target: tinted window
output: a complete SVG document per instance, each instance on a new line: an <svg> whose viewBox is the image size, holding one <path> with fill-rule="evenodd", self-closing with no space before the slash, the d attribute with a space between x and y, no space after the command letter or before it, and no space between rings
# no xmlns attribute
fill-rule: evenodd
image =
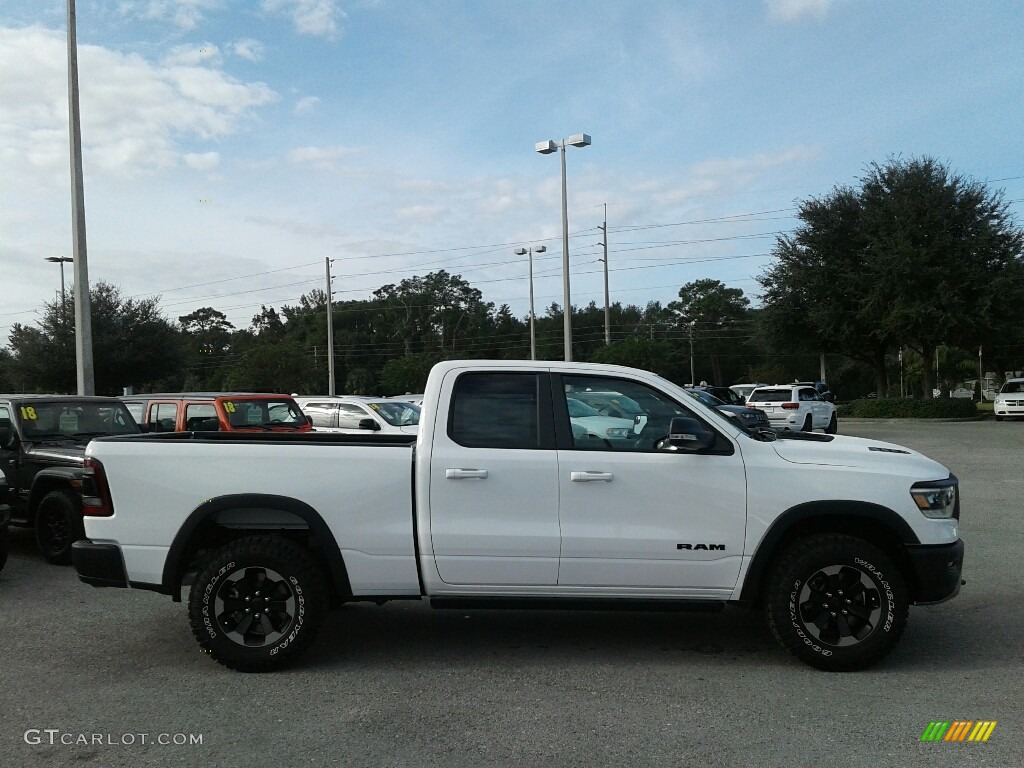
<svg viewBox="0 0 1024 768"><path fill-rule="evenodd" d="M466 447L540 449L539 379L536 374L500 373L471 373L461 375L455 385L449 435L454 441Z"/></svg>
<svg viewBox="0 0 1024 768"><path fill-rule="evenodd" d="M216 409L214 405L205 403L201 404L192 403L186 405L185 416L185 430L192 431L198 430L202 427L209 427L210 425L202 423L210 419L217 420Z"/></svg>
<svg viewBox="0 0 1024 768"><path fill-rule="evenodd" d="M792 391L790 387L783 389L760 389L753 391L748 399L749 402L790 402L792 397Z"/></svg>

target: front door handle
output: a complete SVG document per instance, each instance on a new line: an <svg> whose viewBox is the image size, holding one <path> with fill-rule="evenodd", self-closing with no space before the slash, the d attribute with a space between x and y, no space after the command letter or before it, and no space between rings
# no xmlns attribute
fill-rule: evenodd
<svg viewBox="0 0 1024 768"><path fill-rule="evenodd" d="M444 472L446 479L487 479L489 472L485 469L474 469L448 468Z"/></svg>
<svg viewBox="0 0 1024 768"><path fill-rule="evenodd" d="M570 478L572 482L589 482L598 481L611 482L613 479L613 473L609 472L589 471L574 471L570 473Z"/></svg>

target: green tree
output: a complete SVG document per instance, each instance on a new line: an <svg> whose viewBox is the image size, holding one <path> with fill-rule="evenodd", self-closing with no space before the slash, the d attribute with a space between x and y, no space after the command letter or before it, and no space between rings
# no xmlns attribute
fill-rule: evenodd
<svg viewBox="0 0 1024 768"><path fill-rule="evenodd" d="M90 289L91 319L95 391L99 394L120 394L124 386L143 389L162 381L176 381L182 369L183 358L178 329L160 313L159 298L137 299L122 297L118 287L99 280ZM42 317L37 327L14 324L8 344L13 354L14 377L29 391L74 392L77 386L76 361L73 332L68 320L74 317L74 293L69 289L64 306L58 301L45 304Z"/></svg>
<svg viewBox="0 0 1024 768"><path fill-rule="evenodd" d="M394 395L408 393L422 393L430 370L442 358L436 354L428 352L398 357L387 362L380 375L380 385L385 395Z"/></svg>
<svg viewBox="0 0 1024 768"><path fill-rule="evenodd" d="M1021 262L1024 237L1008 212L1001 192L991 192L982 184L952 173L936 160L926 157L912 160L891 159L885 166L871 164L858 189L837 188L826 197L801 203L798 214L801 224L792 235L779 237L773 251L776 261L760 278L767 325L784 341L847 355L872 366L879 394L886 391L886 353L902 344L912 347L923 360L931 360L940 343L975 349L995 329L1012 325L1012 313L1024 294L1024 269ZM921 368L920 385L923 396L930 397L934 384L934 370L928 364Z"/></svg>
<svg viewBox="0 0 1024 768"><path fill-rule="evenodd" d="M747 313L749 301L740 289L726 287L720 280L702 279L683 285L678 292L679 300L669 303L667 309L675 317L678 330L686 335L686 344L692 336L695 355L706 355L711 363L713 384L721 385L725 384L722 367L722 358L737 347L736 337L746 334L749 324Z"/></svg>

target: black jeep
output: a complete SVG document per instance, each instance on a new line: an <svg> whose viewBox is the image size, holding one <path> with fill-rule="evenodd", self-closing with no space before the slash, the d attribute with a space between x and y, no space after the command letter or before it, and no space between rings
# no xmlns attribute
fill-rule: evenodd
<svg viewBox="0 0 1024 768"><path fill-rule="evenodd" d="M139 433L140 429L123 403L115 398L88 396L51 395L0 395L0 469L7 480L12 525L33 527L41 550L48 562L67 563L71 558L71 543L84 536L81 507L81 485L85 450L89 440L100 436Z"/></svg>

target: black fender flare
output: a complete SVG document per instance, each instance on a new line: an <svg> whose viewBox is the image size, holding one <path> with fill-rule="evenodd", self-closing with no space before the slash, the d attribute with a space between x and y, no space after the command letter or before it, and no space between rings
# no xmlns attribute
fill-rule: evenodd
<svg viewBox="0 0 1024 768"><path fill-rule="evenodd" d="M74 494L79 501L81 497L81 482L83 474L83 467L50 467L39 470L32 479L27 508L33 512L43 497L52 490L59 490L56 485L63 486ZM41 490L41 486L49 486L45 492Z"/></svg>
<svg viewBox="0 0 1024 768"><path fill-rule="evenodd" d="M231 494L206 500L190 513L176 534L168 551L162 574L162 591L180 601L180 586L188 563L183 561L191 540L201 526L220 512L241 508L257 508L277 510L291 514L303 520L316 541L318 550L323 553L333 585L341 595L351 595L351 587L339 546L330 528L317 511L307 504L294 498L270 494Z"/></svg>
<svg viewBox="0 0 1024 768"><path fill-rule="evenodd" d="M819 520L823 527L835 529L837 525L856 535L855 523L860 520L870 525L877 531L880 526L885 528L905 546L920 544L920 540L905 519L890 508L869 502L845 500L821 500L799 504L786 510L771 524L758 544L746 572L739 602L753 601L757 597L762 580L771 562L788 534L800 525Z"/></svg>

